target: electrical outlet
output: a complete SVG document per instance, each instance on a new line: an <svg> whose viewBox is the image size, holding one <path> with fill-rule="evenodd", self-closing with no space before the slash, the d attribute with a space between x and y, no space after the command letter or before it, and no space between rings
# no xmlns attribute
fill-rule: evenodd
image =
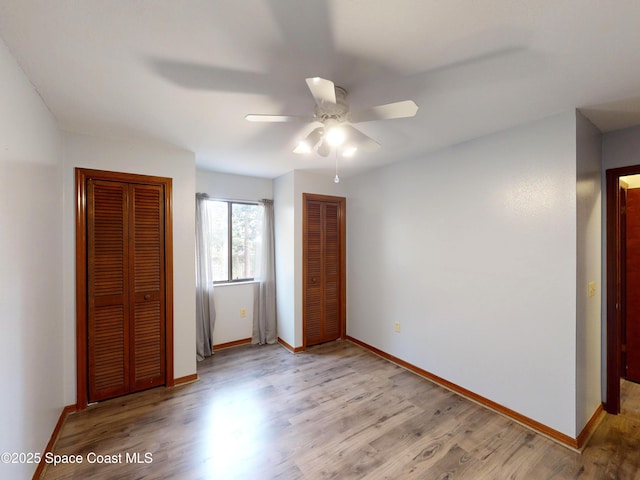
<svg viewBox="0 0 640 480"><path fill-rule="evenodd" d="M398 333L400 332L400 322L395 322L394 325L394 331Z"/></svg>
<svg viewBox="0 0 640 480"><path fill-rule="evenodd" d="M244 318L245 316L246 318L246 308L241 308L240 311L240 316Z"/></svg>

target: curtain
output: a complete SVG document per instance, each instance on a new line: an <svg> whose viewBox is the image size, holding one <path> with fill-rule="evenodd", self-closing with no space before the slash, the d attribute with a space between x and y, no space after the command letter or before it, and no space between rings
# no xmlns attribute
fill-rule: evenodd
<svg viewBox="0 0 640 480"><path fill-rule="evenodd" d="M207 194L197 193L196 198L196 346L197 360L200 361L213 354L213 333L215 321L215 307L213 299L213 284L212 267L209 243L210 234L210 226L212 225L211 212Z"/></svg>
<svg viewBox="0 0 640 480"><path fill-rule="evenodd" d="M257 268L256 279L258 283L257 302L257 315L254 308L254 321L252 343L257 344L274 344L277 340L276 317L275 258L274 212L273 200L260 200L263 210L261 243L257 258Z"/></svg>

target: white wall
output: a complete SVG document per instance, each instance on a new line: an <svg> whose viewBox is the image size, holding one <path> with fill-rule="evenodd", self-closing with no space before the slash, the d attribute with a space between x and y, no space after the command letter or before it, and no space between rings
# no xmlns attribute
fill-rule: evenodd
<svg viewBox="0 0 640 480"><path fill-rule="evenodd" d="M640 165L640 126L607 133L602 136L602 149L603 171L610 169L628 166Z"/></svg>
<svg viewBox="0 0 640 480"><path fill-rule="evenodd" d="M276 268L278 336L295 348L303 345L302 324L302 228L303 193L308 193L346 197L348 181L343 180L336 185L331 175L312 173L296 170L274 180L274 208L276 239ZM347 218L349 218L349 203L347 199Z"/></svg>
<svg viewBox="0 0 640 480"><path fill-rule="evenodd" d="M296 344L295 307L295 262L296 256L295 225L294 172L290 172L273 180L275 245L276 267L276 291L277 331L278 337L293 347L301 344Z"/></svg>
<svg viewBox="0 0 640 480"><path fill-rule="evenodd" d="M217 285L214 291L214 299L216 310L216 320L213 337L214 345L252 338L253 329L254 295L255 291L253 283ZM196 173L196 191L206 193L213 198L226 200L257 201L264 199L272 199L272 179L228 174L202 170L198 169ZM241 309L246 309L246 316L242 317L240 313Z"/></svg>
<svg viewBox="0 0 640 480"><path fill-rule="evenodd" d="M253 326L254 304L256 297L256 288L257 282L244 282L237 284L232 284L216 285L214 292L214 299L216 314L216 318L213 335L213 344L218 345L251 338L253 333ZM245 316L241 315L243 309Z"/></svg>
<svg viewBox="0 0 640 480"><path fill-rule="evenodd" d="M173 241L174 325L174 377L179 378L196 373L195 330L195 158L193 153L163 144L139 139L113 140L72 133L65 133L65 160L63 176L64 200L64 259L63 266L65 317L65 400L68 405L76 402L75 335L75 251L74 168L78 167L166 177L172 178L173 202Z"/></svg>
<svg viewBox="0 0 640 480"><path fill-rule="evenodd" d="M336 184L332 175L312 173L301 171L294 171L294 212L295 225L294 232L295 250L294 255L295 267L294 271L295 299L295 343L290 345L297 347L303 345L302 321L303 317L303 273L302 252L303 230L303 193L338 196L346 197L348 181L343 179L340 183ZM346 208L346 217L349 218L349 202L347 199Z"/></svg>
<svg viewBox="0 0 640 480"><path fill-rule="evenodd" d="M210 197L223 200L234 200L257 201L264 199L272 199L272 180L267 178L254 177L248 176L234 175L197 169L196 174L196 191L209 194Z"/></svg>
<svg viewBox="0 0 640 480"><path fill-rule="evenodd" d="M1 89L0 128L0 337L0 366L2 374L0 452L43 452L65 404L62 384L63 372L63 320L62 289L59 272L62 268L62 240L61 135L52 116L2 41L0 39L0 81ZM30 478L35 468L35 464L11 465L1 463L0 478Z"/></svg>
<svg viewBox="0 0 640 480"><path fill-rule="evenodd" d="M402 162L349 180L348 213L348 334L356 338L570 436L576 436L576 168L575 113L569 112L464 143L413 161ZM393 322L401 322L401 333L394 333Z"/></svg>
<svg viewBox="0 0 640 480"><path fill-rule="evenodd" d="M577 311L576 326L577 339L576 378L576 431L580 433L602 401L601 388L601 364L602 360L601 345L601 300L602 296L601 271L601 172L602 165L601 152L602 137L598 129L578 111L576 115L577 213L577 244L576 307ZM588 293L588 282L595 282L595 294L591 298Z"/></svg>

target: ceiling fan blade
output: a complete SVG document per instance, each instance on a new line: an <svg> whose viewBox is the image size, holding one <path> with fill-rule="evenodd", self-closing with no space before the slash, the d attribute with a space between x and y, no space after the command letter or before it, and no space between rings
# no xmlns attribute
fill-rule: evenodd
<svg viewBox="0 0 640 480"><path fill-rule="evenodd" d="M314 98L317 105L325 104L327 103L336 104L335 86L333 82L319 77L314 77L312 78L307 78L306 82Z"/></svg>
<svg viewBox="0 0 640 480"><path fill-rule="evenodd" d="M293 149L293 153L298 154L307 154L312 152L306 148L306 146L302 144L298 144L294 150Z"/></svg>
<svg viewBox="0 0 640 480"><path fill-rule="evenodd" d="M357 112L349 113L348 120L352 123L356 123L376 120L380 120L402 118L412 117L416 115L418 108L414 101L410 100L403 101L377 106Z"/></svg>
<svg viewBox="0 0 640 480"><path fill-rule="evenodd" d="M344 146L348 149L351 143L352 143L360 150L372 152L380 148L380 144L362 132L351 125L346 124L341 127L344 131L347 139Z"/></svg>
<svg viewBox="0 0 640 480"><path fill-rule="evenodd" d="M270 123L279 122L302 122L309 123L318 120L313 117L300 116L282 115L273 115L253 114L245 115L245 119L252 122L272 122Z"/></svg>

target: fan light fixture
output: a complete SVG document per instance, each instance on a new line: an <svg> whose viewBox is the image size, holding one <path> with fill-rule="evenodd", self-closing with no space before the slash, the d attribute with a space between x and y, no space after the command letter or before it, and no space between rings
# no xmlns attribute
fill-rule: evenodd
<svg viewBox="0 0 640 480"><path fill-rule="evenodd" d="M306 138L300 141L298 145L294 151L294 153L311 153L322 139L324 134L324 130L322 127L318 127L309 133Z"/></svg>
<svg viewBox="0 0 640 480"><path fill-rule="evenodd" d="M325 138L320 144L317 149L317 153L323 157L327 157L330 153L331 149L331 145L329 143Z"/></svg>
<svg viewBox="0 0 640 480"><path fill-rule="evenodd" d="M327 130L326 137L326 141L332 146L337 147L343 144L346 138L344 130L338 126L330 126Z"/></svg>
<svg viewBox="0 0 640 480"><path fill-rule="evenodd" d="M301 154L309 154L315 151L320 155L324 157L328 156L332 148L336 149L337 154L339 150L341 156L346 157L351 157L357 152L357 147L351 140L346 145L347 135L343 128L339 126L333 126L329 128L318 127L310 132L304 139L300 140L297 146L294 150L294 153Z"/></svg>

